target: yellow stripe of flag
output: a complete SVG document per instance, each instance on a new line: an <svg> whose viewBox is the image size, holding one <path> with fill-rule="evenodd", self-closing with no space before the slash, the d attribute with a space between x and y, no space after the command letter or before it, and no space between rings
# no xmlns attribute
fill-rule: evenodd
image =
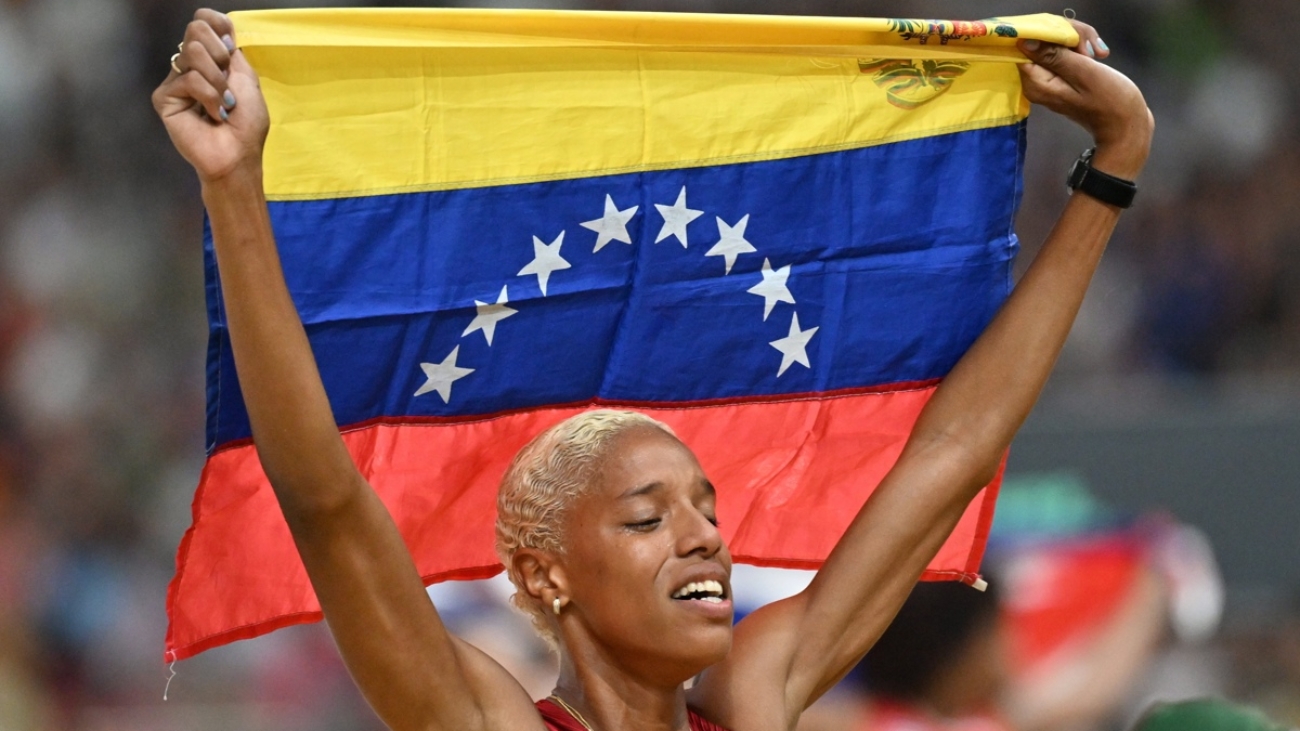
<svg viewBox="0 0 1300 731"><path fill-rule="evenodd" d="M1017 36L1074 44L1078 37L1062 17L1042 15L972 23L925 21L595 12L371 9L232 12L239 43L259 73L274 123L265 154L267 196L287 200L453 189L790 157L1012 123L1028 114L1013 64L986 61L1024 60L1013 47Z"/></svg>

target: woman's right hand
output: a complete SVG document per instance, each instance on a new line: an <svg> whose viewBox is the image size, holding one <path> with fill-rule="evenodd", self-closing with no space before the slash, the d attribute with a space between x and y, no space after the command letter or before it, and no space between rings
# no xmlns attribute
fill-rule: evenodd
<svg viewBox="0 0 1300 731"><path fill-rule="evenodd" d="M172 71L152 95L153 104L176 148L195 169L202 183L216 182L239 172L260 174L262 150L269 125L269 118L256 73L239 50L235 50L233 23L226 15L207 9L199 9L188 26L175 64L183 73Z"/></svg>

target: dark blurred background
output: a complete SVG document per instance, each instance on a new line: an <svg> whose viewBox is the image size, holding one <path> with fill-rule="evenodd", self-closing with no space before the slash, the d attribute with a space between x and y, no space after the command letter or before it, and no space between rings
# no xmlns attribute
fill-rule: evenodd
<svg viewBox="0 0 1300 731"><path fill-rule="evenodd" d="M294 628L178 663L167 703L161 699L170 670L161 662L165 590L203 457L204 321L198 185L167 139L148 101L195 5L161 0L0 0L0 731L48 729L378 729L356 694L321 627ZM1074 11L1097 27L1114 53L1112 64L1138 81L1158 119L1156 141L1136 208L1125 214L1048 392L1013 449L1010 475L1031 481L1042 474L1067 475L1117 511L1166 513L1201 529L1216 553L1226 587L1226 614L1215 633L1168 646L1132 691L1158 686L1172 693L1215 692L1258 703L1300 722L1300 407L1300 126L1294 122L1300 88L1300 4L1290 0L1067 0ZM685 0L534 3L514 1L501 6L963 18L1065 10L1042 2L868 1ZM1031 118L1025 194L1018 225L1027 262L1065 200L1064 171L1089 140L1044 110ZM538 693L549 690L546 659L489 584L440 589L458 628L507 654Z"/></svg>

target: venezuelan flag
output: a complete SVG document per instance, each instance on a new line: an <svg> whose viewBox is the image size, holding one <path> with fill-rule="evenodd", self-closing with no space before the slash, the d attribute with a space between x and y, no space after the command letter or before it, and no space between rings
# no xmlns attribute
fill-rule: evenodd
<svg viewBox="0 0 1300 731"><path fill-rule="evenodd" d="M238 42L260 74L273 122L265 153L265 187L284 267L347 446L395 518L426 581L490 576L500 570L493 548L496 485L514 451L541 429L594 404L640 408L674 426L720 489L719 519L737 561L784 567L816 567L895 459L932 390L986 325L1009 291L1027 112L1014 67L1017 37L1076 43L1064 19L1040 16L974 22L577 12L446 10L290 10L234 13ZM320 609L255 453L232 361L210 237L206 245L210 324L207 460L169 594L166 658L180 659L225 642L320 618ZM994 485L973 503L926 576L975 581L992 513Z"/></svg>

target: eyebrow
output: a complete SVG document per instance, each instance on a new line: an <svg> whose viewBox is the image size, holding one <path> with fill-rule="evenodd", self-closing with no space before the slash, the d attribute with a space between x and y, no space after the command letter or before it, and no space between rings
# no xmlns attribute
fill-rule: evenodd
<svg viewBox="0 0 1300 731"><path fill-rule="evenodd" d="M654 481L640 486L628 489L618 497L619 501L648 495L664 487L663 483L659 481ZM717 493L716 489L712 483L706 479L702 479L700 483L710 497L715 497Z"/></svg>
<svg viewBox="0 0 1300 731"><path fill-rule="evenodd" d="M655 481L637 487L631 488L620 495L618 499L623 500L647 495L663 488L663 482Z"/></svg>

